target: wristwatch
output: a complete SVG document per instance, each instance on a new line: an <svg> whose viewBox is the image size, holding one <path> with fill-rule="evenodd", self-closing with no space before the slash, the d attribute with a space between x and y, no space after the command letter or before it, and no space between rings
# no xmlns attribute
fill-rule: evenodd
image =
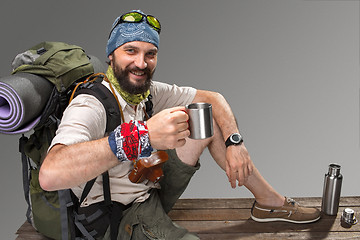
<svg viewBox="0 0 360 240"><path fill-rule="evenodd" d="M240 145L243 141L243 140L242 136L238 133L234 133L232 134L231 134L225 142L225 146L227 147L231 145Z"/></svg>

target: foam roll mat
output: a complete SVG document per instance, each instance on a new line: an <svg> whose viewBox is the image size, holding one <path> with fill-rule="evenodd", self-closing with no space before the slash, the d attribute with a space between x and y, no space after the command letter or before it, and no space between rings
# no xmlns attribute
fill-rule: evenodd
<svg viewBox="0 0 360 240"><path fill-rule="evenodd" d="M7 134L18 134L28 132L39 122L41 114L49 98L53 88L53 85L46 79L36 75L27 73L16 73L16 74L0 78L0 133Z"/></svg>

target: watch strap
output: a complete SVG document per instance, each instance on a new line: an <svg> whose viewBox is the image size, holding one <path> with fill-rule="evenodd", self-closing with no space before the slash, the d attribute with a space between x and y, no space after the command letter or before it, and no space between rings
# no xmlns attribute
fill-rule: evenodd
<svg viewBox="0 0 360 240"><path fill-rule="evenodd" d="M225 142L225 144L226 148L230 146L231 145L241 145L243 143L243 139L241 135L238 133L234 133L230 135ZM233 134L234 135L239 135L237 136L241 139L239 140L241 141L237 142L232 141Z"/></svg>

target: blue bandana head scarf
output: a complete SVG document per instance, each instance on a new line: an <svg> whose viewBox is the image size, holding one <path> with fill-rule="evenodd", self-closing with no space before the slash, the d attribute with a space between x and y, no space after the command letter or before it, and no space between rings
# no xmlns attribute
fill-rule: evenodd
<svg viewBox="0 0 360 240"><path fill-rule="evenodd" d="M152 43L154 45L158 48L159 46L159 36L158 32L154 29L147 23L145 17L142 22L136 23L127 23L127 22L119 24L115 27L111 33L107 43L106 49L107 57L116 49L122 45L128 42L136 41L140 41ZM114 22L112 26L114 26L118 21L120 17L118 17ZM143 14L144 14L141 10L135 10Z"/></svg>

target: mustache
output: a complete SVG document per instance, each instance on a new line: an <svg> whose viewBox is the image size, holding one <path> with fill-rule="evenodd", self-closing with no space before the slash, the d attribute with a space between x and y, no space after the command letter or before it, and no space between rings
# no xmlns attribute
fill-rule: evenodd
<svg viewBox="0 0 360 240"><path fill-rule="evenodd" d="M115 67L114 70L114 74L117 79L118 82L123 90L131 94L141 94L149 90L150 86L152 83L152 78L155 71L155 69L151 71L149 68L147 68L141 69L135 66L127 66L122 70L119 68ZM140 85L132 84L129 79L128 75L130 71L142 71L146 77L146 81L142 84Z"/></svg>
<svg viewBox="0 0 360 240"><path fill-rule="evenodd" d="M143 71L145 75L147 75L149 77L152 75L151 70L147 67L143 69L140 68L135 66L136 67L126 67L125 71L129 72L134 71Z"/></svg>

